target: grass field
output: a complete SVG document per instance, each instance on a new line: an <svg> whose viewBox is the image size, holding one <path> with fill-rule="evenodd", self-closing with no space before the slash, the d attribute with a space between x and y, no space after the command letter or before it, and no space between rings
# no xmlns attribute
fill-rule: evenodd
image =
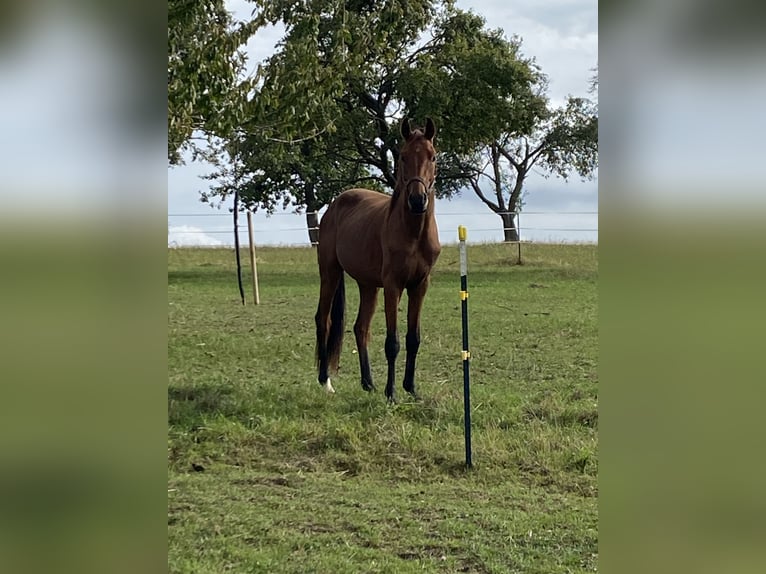
<svg viewBox="0 0 766 574"><path fill-rule="evenodd" d="M597 245L525 245L523 265L515 265L515 251L507 245L469 245L469 273L474 469L466 472L464 463L458 248L444 245L424 306L416 382L422 401L412 402L401 388L404 365L403 349L397 365L398 405L388 406L385 399L384 319L381 296L372 329L370 358L378 392L369 394L361 390L352 329L358 297L354 282L348 281L346 335L339 374L332 379L337 393L328 397L315 380L313 319L319 290L315 254L311 248L262 248L257 255L262 305L240 305L232 249L173 249L168 252L169 337L168 342L168 563L170 572L358 573L365 572L521 572L528 573L589 572L597 570L597 426Z"/></svg>

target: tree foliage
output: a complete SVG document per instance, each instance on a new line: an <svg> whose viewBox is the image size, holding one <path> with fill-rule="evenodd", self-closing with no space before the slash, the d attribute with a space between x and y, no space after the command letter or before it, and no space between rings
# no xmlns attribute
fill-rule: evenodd
<svg viewBox="0 0 766 574"><path fill-rule="evenodd" d="M481 146L502 134L498 127L510 125L519 133L527 133L545 110L546 99L539 94L545 79L533 62L520 56L520 40L506 40L500 31L486 29L483 17L456 9L451 1L432 1L331 2L318 0L305 3L268 3L260 17L272 22L281 18L288 32L273 56L267 62L258 96L258 118L277 128L281 120L300 114L310 117L309 111L292 103L296 70L309 61L314 69L312 96L322 100L322 105L313 107L320 120L303 138L284 139L276 128L268 132L248 130L229 149L236 149L237 163L243 167L241 198L250 205L272 210L278 204L318 209L345 188L358 185L381 188L394 187L399 145L397 125L403 115L422 123L427 115L437 119L437 142L440 153L438 194L446 198L463 189L474 172L466 169L465 156L473 156ZM224 196L232 192L231 187L218 185L212 195Z"/></svg>
<svg viewBox="0 0 766 574"><path fill-rule="evenodd" d="M168 0L168 161L172 164L180 163L180 153L190 146L194 131L227 138L243 115L248 87L241 77L246 59L240 48L253 30L252 25L235 25L231 15L225 8L225 0Z"/></svg>
<svg viewBox="0 0 766 574"><path fill-rule="evenodd" d="M248 134L287 142L332 129L332 112L326 106L338 89L340 80L336 73L343 69L342 54L331 53L325 61L319 61L313 47L319 40L319 31L313 22L319 17L312 12L319 3L306 2L299 27L281 42L275 54L263 66L257 65L254 76L247 76L244 45L261 27L287 17L304 3L253 0L254 16L247 22L235 22L223 0L168 0L168 159L171 164L180 163L180 152L188 148L202 152L193 142L195 132L208 141L227 144ZM201 155L207 160L212 156L207 152Z"/></svg>
<svg viewBox="0 0 766 574"><path fill-rule="evenodd" d="M303 0L254 0L255 11L247 34L266 24L283 23L286 33L243 94L242 85L232 81L231 72L241 65L233 45L244 37L243 27L221 51L233 55L219 71L223 76L213 91L203 92L202 109L216 109L215 94L235 85L233 113L218 132L215 121L204 128L225 135L207 156L219 167L210 177L215 183L202 200L224 199L237 190L244 206L272 211L279 207L316 212L344 189L358 185L383 190L394 187L399 145L397 125L404 115L421 124L428 115L436 120L438 158L437 195L447 198L470 187L490 209L500 214L520 210L524 183L532 168L566 179L574 173L589 178L597 167L597 106L588 99L570 97L562 108L551 107L547 94L547 79L533 59L522 56L521 39L487 28L485 19L472 12L457 9L453 0ZM209 38L192 34L194 46L207 46L199 38ZM219 14L217 22L229 31L232 27ZM597 72L590 84L597 89ZM204 60L202 48L195 58Z"/></svg>

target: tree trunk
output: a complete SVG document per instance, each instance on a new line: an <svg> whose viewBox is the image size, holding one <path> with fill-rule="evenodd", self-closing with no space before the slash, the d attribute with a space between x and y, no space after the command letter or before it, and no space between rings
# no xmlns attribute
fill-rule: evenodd
<svg viewBox="0 0 766 574"><path fill-rule="evenodd" d="M504 237L504 242L519 242L519 235L518 230L516 226L514 214L512 213L499 213L503 223Z"/></svg>
<svg viewBox="0 0 766 574"><path fill-rule="evenodd" d="M306 211L306 219L308 231L309 238L312 246L316 247L318 244L318 226L319 222L318 213L315 211Z"/></svg>
<svg viewBox="0 0 766 574"><path fill-rule="evenodd" d="M306 185L305 194L306 216L307 228L310 242L313 247L318 247L318 229L319 223L318 214L319 206L318 206L314 192L314 187L312 183Z"/></svg>

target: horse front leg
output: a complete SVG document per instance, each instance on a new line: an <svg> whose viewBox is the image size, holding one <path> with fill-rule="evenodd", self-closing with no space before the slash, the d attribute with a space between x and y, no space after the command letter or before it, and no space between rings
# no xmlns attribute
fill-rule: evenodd
<svg viewBox="0 0 766 574"><path fill-rule="evenodd" d="M387 332L385 343L385 353L388 365L387 380L385 391L386 396L389 403L395 402L395 362L400 348L397 327L397 308L403 290L393 285L384 286L385 311Z"/></svg>
<svg viewBox="0 0 766 574"><path fill-rule="evenodd" d="M408 288L408 314L407 321L408 327L406 337L406 358L405 371L403 383L403 388L414 397L418 397L416 392L414 379L416 359L420 344L420 317L422 306L428 286L428 277L416 286Z"/></svg>
<svg viewBox="0 0 766 574"><path fill-rule="evenodd" d="M376 305L378 289L374 287L363 286L359 285L360 300L358 316L354 325L354 331L359 358L361 378L361 386L366 391L374 391L375 389L371 372L367 347L369 342L370 328Z"/></svg>

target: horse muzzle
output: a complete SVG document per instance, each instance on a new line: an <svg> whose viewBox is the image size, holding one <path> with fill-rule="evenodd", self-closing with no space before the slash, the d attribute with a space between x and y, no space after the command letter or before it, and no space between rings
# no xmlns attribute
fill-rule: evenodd
<svg viewBox="0 0 766 574"><path fill-rule="evenodd" d="M428 196L425 194L411 194L408 198L408 204L410 211L414 214L423 214L427 210L428 204Z"/></svg>
<svg viewBox="0 0 766 574"><path fill-rule="evenodd" d="M412 177L407 183L408 189L412 183L418 183L422 185L423 191L416 192L412 191L409 193L407 201L410 211L414 214L423 214L427 210L429 199L430 187L425 180L419 177Z"/></svg>

